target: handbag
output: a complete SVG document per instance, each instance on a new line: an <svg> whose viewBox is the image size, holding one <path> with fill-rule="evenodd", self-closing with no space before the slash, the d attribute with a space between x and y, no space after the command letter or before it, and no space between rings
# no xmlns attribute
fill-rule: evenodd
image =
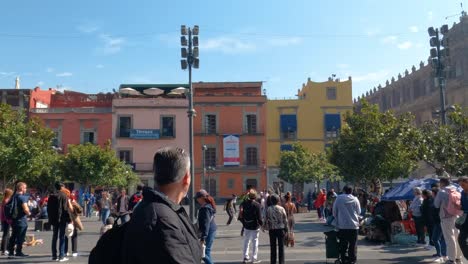
<svg viewBox="0 0 468 264"><path fill-rule="evenodd" d="M462 229L462 228L466 221L467 215L465 212L464 214L457 218L457 220L455 222L455 227L458 229Z"/></svg>
<svg viewBox="0 0 468 264"><path fill-rule="evenodd" d="M72 236L74 232L74 227L72 223L70 223L66 226L65 233L66 237L68 237L68 238Z"/></svg>

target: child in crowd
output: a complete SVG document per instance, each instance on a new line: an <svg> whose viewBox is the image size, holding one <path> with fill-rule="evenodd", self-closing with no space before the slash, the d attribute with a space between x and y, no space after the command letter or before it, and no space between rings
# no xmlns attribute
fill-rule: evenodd
<svg viewBox="0 0 468 264"><path fill-rule="evenodd" d="M114 222L115 221L113 217L108 217L106 220L106 225L103 225L101 228L100 233L101 237L104 233L113 228Z"/></svg>

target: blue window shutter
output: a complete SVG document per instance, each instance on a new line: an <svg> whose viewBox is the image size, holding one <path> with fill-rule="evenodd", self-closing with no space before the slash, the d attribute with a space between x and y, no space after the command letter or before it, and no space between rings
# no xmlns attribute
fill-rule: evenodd
<svg viewBox="0 0 468 264"><path fill-rule="evenodd" d="M280 150L283 151L292 151L293 149L291 144L283 144L280 146Z"/></svg>
<svg viewBox="0 0 468 264"><path fill-rule="evenodd" d="M295 114L290 114L288 115L281 115L280 118L281 131L284 132L292 132L297 131L297 119Z"/></svg>
<svg viewBox="0 0 468 264"><path fill-rule="evenodd" d="M340 114L325 114L325 130L328 131L336 131L341 129L341 119Z"/></svg>

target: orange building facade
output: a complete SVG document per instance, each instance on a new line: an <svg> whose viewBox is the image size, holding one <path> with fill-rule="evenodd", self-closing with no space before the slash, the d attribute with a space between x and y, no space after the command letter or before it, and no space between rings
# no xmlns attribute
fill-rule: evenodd
<svg viewBox="0 0 468 264"><path fill-rule="evenodd" d="M249 186L263 191L267 187L266 164L267 141L266 136L266 96L262 95L262 82L200 82L193 84L196 115L194 119L194 141L195 185L196 189L204 188L214 197L218 199L228 198L233 194L241 195Z"/></svg>
<svg viewBox="0 0 468 264"><path fill-rule="evenodd" d="M38 100L30 110L30 115L38 117L44 121L45 125L53 130L55 134L53 145L64 153L68 152L68 145L74 145L88 143L104 146L108 141L112 139L112 104L113 94L86 94L68 91L62 93L50 94L50 101L46 95L38 96L32 96ZM36 90L33 93L40 95L40 91Z"/></svg>

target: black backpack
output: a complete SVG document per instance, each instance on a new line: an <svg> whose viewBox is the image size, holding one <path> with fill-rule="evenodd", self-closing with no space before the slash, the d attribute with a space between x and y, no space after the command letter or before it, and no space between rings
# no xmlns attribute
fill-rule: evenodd
<svg viewBox="0 0 468 264"><path fill-rule="evenodd" d="M4 212L6 219L11 221L17 219L19 211L18 210L18 205L17 201L18 197L15 193L4 207Z"/></svg>
<svg viewBox="0 0 468 264"><path fill-rule="evenodd" d="M90 253L88 263L91 264L112 264L121 263L122 257L121 259L122 245L124 241L124 237L125 233L130 221L125 223L121 225L116 225L117 221L116 220L113 228L105 232L100 238L95 246Z"/></svg>

